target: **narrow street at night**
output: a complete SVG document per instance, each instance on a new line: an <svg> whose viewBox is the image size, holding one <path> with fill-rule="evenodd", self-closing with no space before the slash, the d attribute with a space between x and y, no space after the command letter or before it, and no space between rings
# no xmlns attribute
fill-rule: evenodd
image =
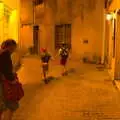
<svg viewBox="0 0 120 120"><path fill-rule="evenodd" d="M40 63L39 59L34 57L30 57L32 58L25 58L23 61L23 65L21 69L19 71L19 76L21 80L21 81L24 85L25 92L25 96L22 100L21 102L21 106L15 114L14 119L12 120L120 120L120 92L116 89L114 85L110 79L106 70L100 70L96 68L99 66L88 64L84 64L82 63L70 60L69 63L69 75L64 77L60 77L60 68L57 61L53 61L55 62L50 64L52 64L50 68L53 71L49 74L57 78L55 80L49 81L51 82L47 85L44 84L41 78Z"/></svg>
<svg viewBox="0 0 120 120"><path fill-rule="evenodd" d="M0 120L120 120L120 0L0 0Z"/></svg>

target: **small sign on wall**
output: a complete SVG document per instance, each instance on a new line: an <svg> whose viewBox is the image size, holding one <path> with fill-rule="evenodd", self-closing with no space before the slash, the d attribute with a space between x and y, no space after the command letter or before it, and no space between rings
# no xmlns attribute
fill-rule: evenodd
<svg viewBox="0 0 120 120"><path fill-rule="evenodd" d="M83 41L84 44L88 44L88 40L86 39L84 40Z"/></svg>

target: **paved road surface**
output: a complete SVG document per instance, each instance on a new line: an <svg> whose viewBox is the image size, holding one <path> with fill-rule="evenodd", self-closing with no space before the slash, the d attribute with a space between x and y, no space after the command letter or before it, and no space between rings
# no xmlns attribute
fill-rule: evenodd
<svg viewBox="0 0 120 120"><path fill-rule="evenodd" d="M57 64L57 62L51 65L52 71L50 74L58 78L57 79L52 81L47 85L44 85L44 84L41 79L41 75L40 64L39 60L36 58L30 58L24 60L24 64L20 71L19 70L19 75L24 85L25 92L25 96L21 101L21 106L16 113L14 117L14 120L120 120L120 94L115 88L106 71L99 71L96 67L95 65L84 65L78 62L70 62L69 65L69 69L73 68L76 70L71 71L68 76L64 77L60 77L60 68Z"/></svg>

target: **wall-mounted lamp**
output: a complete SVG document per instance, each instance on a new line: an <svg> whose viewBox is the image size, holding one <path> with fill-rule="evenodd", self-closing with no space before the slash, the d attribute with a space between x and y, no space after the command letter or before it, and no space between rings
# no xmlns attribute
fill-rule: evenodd
<svg viewBox="0 0 120 120"><path fill-rule="evenodd" d="M108 20L109 21L113 19L113 14L109 13L107 14L106 15L106 20Z"/></svg>

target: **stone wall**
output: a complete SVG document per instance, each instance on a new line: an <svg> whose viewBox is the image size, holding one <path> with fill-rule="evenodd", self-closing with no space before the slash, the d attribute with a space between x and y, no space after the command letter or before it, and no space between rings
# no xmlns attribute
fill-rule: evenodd
<svg viewBox="0 0 120 120"><path fill-rule="evenodd" d="M21 6L20 4L21 8L20 10L21 16L21 23L25 23L23 24L29 23L33 23L33 4L31 0L21 0Z"/></svg>
<svg viewBox="0 0 120 120"><path fill-rule="evenodd" d="M33 46L33 26L32 28L33 24L33 4L31 0L21 0L21 7L20 11L21 15L21 22L20 37L20 44L21 48L25 50L26 51L29 47Z"/></svg>
<svg viewBox="0 0 120 120"><path fill-rule="evenodd" d="M74 56L82 57L83 55L87 53L90 54L90 58L91 57L95 54L99 56L103 55L102 54L102 50L103 34L103 26L104 8L104 0L86 0L82 1L78 0L71 1L73 0L57 0L57 3L55 4L56 8L55 8L53 3L52 5L48 2L49 9L51 9L51 12L46 11L51 17L52 15L51 20L49 16L47 19L49 21L53 21L52 25L53 24L55 27L55 24L65 24L70 23L72 26L72 52ZM84 39L85 40L88 40L88 44L83 44ZM53 42L54 39L51 39L51 42ZM55 11L53 10L56 9ZM51 15L49 14L52 13ZM50 33L53 34L55 33ZM54 32L53 30L52 32Z"/></svg>
<svg viewBox="0 0 120 120"><path fill-rule="evenodd" d="M83 0L85 1L79 0L46 0L44 8L44 15L43 15L36 19L36 23L40 26L40 47L47 47L50 51L54 53L55 51L54 47L55 35L55 24L66 24L70 23L72 26L72 51L73 55L79 57L77 58L83 57L83 55L87 53L90 54L90 58L91 57L95 54L96 54L101 57L102 53L103 31L103 27L104 7L104 0ZM88 40L88 44L83 44L84 39L85 40ZM28 9L29 12L26 12L26 14L29 14L31 9L30 10ZM28 17L25 19L29 18L31 21L31 17Z"/></svg>
<svg viewBox="0 0 120 120"><path fill-rule="evenodd" d="M76 4L74 3L73 15L72 24L72 44L73 54L81 56L81 57L86 53L90 54L90 57L96 53L99 56L101 56L102 51L103 33L103 16L104 4L103 2L99 0L95 0L93 3L93 4L82 3L81 4L79 0L76 0ZM88 44L83 44L84 39L85 40L88 40ZM84 3L85 1L87 2L89 0L85 0ZM81 8L79 7L80 5L81 7ZM76 6L78 7L75 7Z"/></svg>

